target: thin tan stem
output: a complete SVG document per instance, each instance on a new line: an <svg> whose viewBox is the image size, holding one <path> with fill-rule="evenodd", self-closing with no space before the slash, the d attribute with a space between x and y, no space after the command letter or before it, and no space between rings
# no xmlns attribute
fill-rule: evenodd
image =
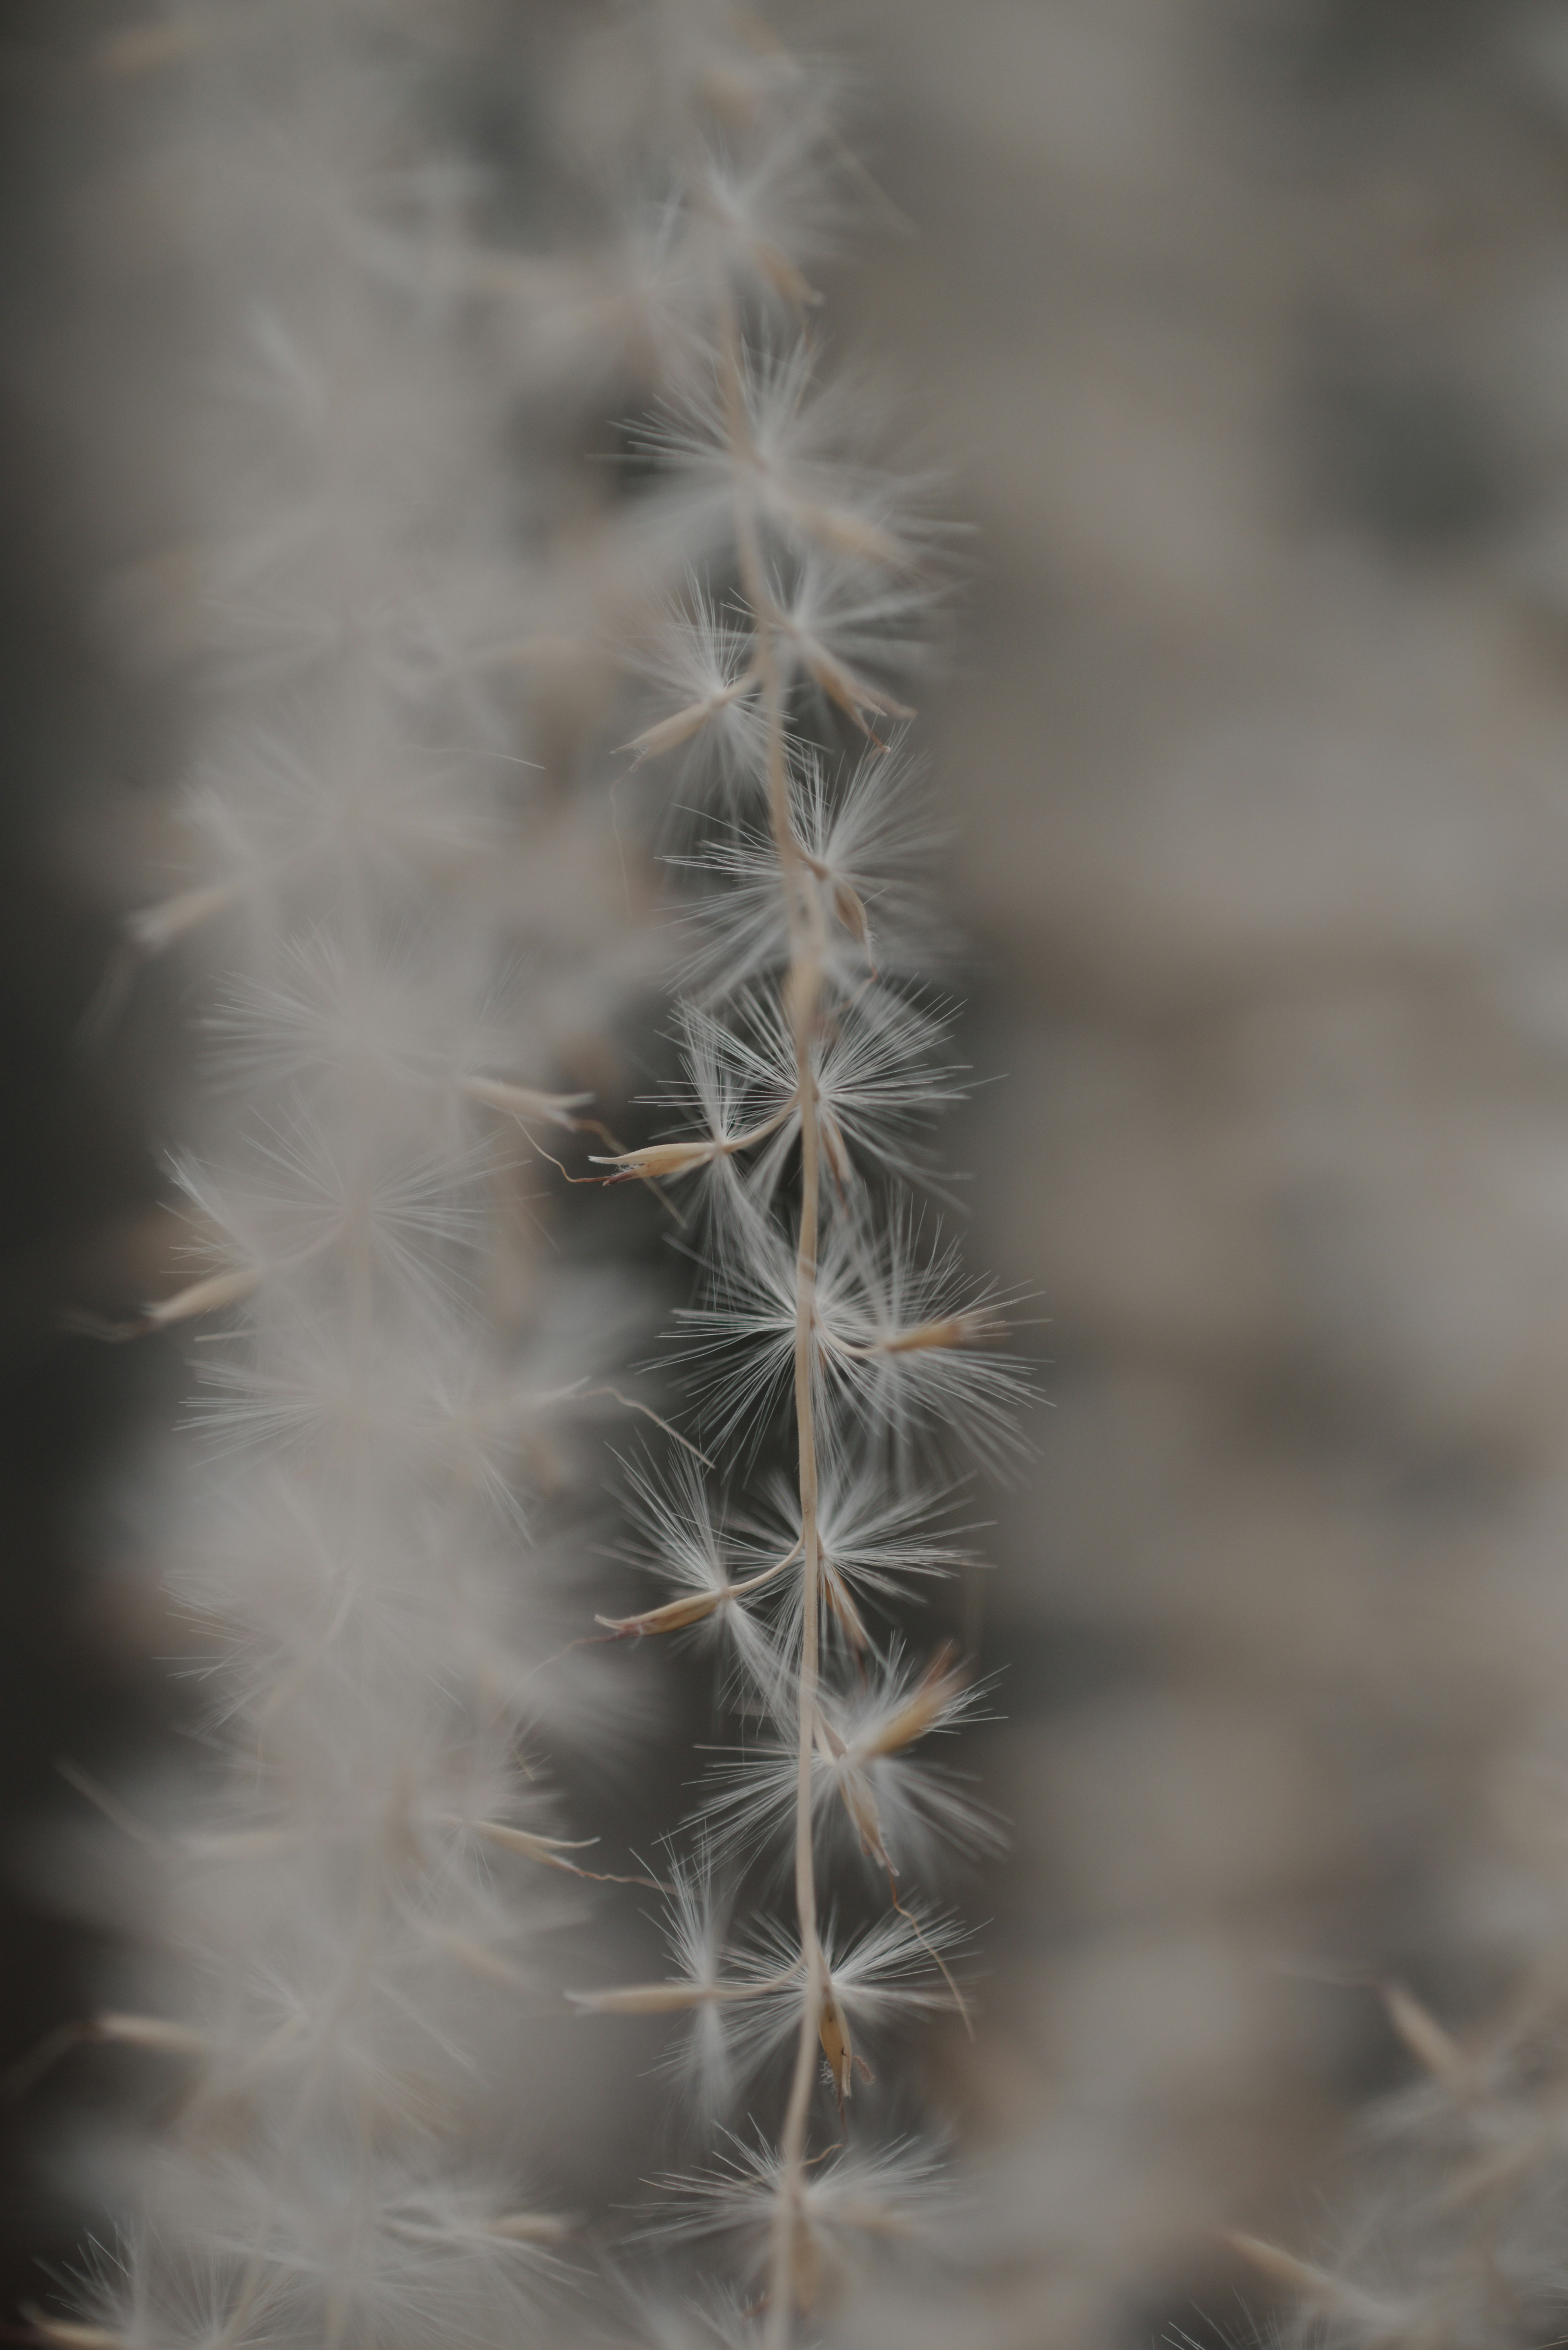
<svg viewBox="0 0 1568 2350"><path fill-rule="evenodd" d="M819 1588L818 1482L813 1381L820 1211L821 1136L810 1053L821 985L823 940L820 900L792 823L777 618L763 567L755 516L742 477L753 455L745 411L740 322L732 300L721 303L721 341L733 473L736 539L742 586L756 623L756 659L767 723L766 778L770 827L788 907L791 951L784 998L793 1036L801 1133L801 1208L796 1253L794 1376L803 1584L802 1638L797 1687L799 1733L794 1830L794 1883L799 1937L806 1977L793 2075L782 2136L778 2210L770 2256L766 2350L787 2350L793 2330L796 2242L801 2219L811 2095L817 2058L827 1974L818 1936L812 1808L812 1772L819 1666Z"/></svg>

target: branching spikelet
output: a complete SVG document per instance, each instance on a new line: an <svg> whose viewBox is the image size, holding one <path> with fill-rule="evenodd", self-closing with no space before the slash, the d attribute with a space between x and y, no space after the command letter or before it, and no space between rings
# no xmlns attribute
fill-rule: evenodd
<svg viewBox="0 0 1568 2350"><path fill-rule="evenodd" d="M939 2189L934 2152L897 2134L861 2040L897 2083L899 2035L964 2002L949 1961L962 1936L921 1897L945 1850L985 1852L996 1825L929 1754L982 1700L950 1646L907 1650L898 1611L964 1559L951 1529L950 1479L1007 1447L1025 1382L1007 1344L1006 1302L965 1275L929 1208L923 1131L958 1089L929 978L942 946L925 889L934 833L908 743L909 693L941 588L929 484L888 471L873 445L878 403L826 360L807 271L824 229L821 190L848 182L830 100L742 14L717 5L680 15L688 47L665 53L663 89L691 134L667 151L660 217L663 264L687 252L680 381L630 435L653 484L639 494L640 556L669 586L653 638L627 645L639 720L628 745L646 801L690 884L696 940L674 1028L681 1068L659 1099L670 1124L649 1143L594 1154L607 1183L657 1180L684 1219L679 1244L697 1263L696 1298L680 1310L673 1355L695 1403L697 1449L629 1474L643 1537L632 1557L659 1580L656 1596L599 1623L613 1638L711 1646L740 1751L720 1757L669 1864L668 1977L577 1994L592 2012L669 2017L701 2113L732 2116L715 2164L672 2181L649 2238L727 2252L766 2350L783 2350L882 2245L909 2246ZM731 81L736 32L756 46L742 82Z"/></svg>

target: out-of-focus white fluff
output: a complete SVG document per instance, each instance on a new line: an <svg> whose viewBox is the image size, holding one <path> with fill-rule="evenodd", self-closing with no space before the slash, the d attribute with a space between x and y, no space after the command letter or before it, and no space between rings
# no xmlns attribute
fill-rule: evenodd
<svg viewBox="0 0 1568 2350"><path fill-rule="evenodd" d="M505 31L379 0L182 0L166 25L170 77L134 93L198 250L206 380L194 409L176 410L197 541L182 560L193 747L180 801L188 864L127 926L135 954L180 948L199 975L204 1087L174 1156L190 1246L148 1322L199 1333L187 1430L165 1487L160 1545L175 1604L195 1620L209 1731L202 1770L153 1823L163 1962L137 1970L149 2012L109 2014L97 2027L174 2067L179 2104L141 2159L121 2251L88 2280L86 2315L130 2345L514 2344L554 2328L567 2227L531 2147L526 2012L555 2002L540 1948L583 1905L585 1854L547 1789L551 1748L605 1731L586 1657L552 1661L584 1627L529 1496L565 1479L584 1392L636 1319L520 1227L520 1182L550 1183L582 1101L577 1075L619 1003L659 968L645 859L625 854L606 788L563 773L559 700L533 665L541 621L581 639L606 598L561 527L556 440L579 431L596 386L556 372L536 435L508 444L517 408L535 396L513 341L542 307L477 224L484 198L445 118L478 69L474 32L505 46Z"/></svg>

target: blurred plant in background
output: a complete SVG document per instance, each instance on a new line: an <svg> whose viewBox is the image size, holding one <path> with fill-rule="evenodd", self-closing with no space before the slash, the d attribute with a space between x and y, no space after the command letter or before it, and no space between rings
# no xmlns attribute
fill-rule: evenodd
<svg viewBox="0 0 1568 2350"><path fill-rule="evenodd" d="M1010 1662L984 1770L1018 1843L997 1904L971 2127L996 2146L997 2341L1247 2333L1273 2287L1222 2242L1236 2226L1327 2260L1337 2230L1303 2199L1361 2205L1362 2189L1324 2166L1351 2111L1422 2070L1388 2021L1379 1984L1398 1981L1467 2045L1550 1947L1559 1877L1523 1752L1552 1758L1564 1662L1563 942L1563 12L1556 5L996 4L953 19L939 5L862 12L864 52L882 61L883 184L927 234L863 276L867 333L928 384L967 461L958 492L978 526L965 671L935 707L939 766L977 778L950 875L963 924L992 958L967 1057L1009 1076L962 1140L990 1263L1044 1299L1053 1409L1025 1505L1005 1505L986 1662Z"/></svg>

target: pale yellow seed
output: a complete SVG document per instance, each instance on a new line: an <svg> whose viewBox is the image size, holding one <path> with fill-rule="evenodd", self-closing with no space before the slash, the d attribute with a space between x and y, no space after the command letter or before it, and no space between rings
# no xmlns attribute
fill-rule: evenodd
<svg viewBox="0 0 1568 2350"><path fill-rule="evenodd" d="M596 1158L592 1163L616 1170L607 1180L677 1178L708 1163L720 1155L722 1147L710 1138L689 1141L655 1144L611 1157Z"/></svg>
<svg viewBox="0 0 1568 2350"><path fill-rule="evenodd" d="M136 910L124 918L124 928L132 943L147 955L155 955L234 903L238 891L232 883L213 883L193 887L149 907Z"/></svg>
<svg viewBox="0 0 1568 2350"><path fill-rule="evenodd" d="M1463 2051L1438 2022L1403 1985L1393 1981L1383 1987L1384 2002L1395 2029L1413 2055L1436 2077L1455 2085L1469 2070Z"/></svg>
<svg viewBox="0 0 1568 2350"><path fill-rule="evenodd" d="M211 2043L198 2032L166 2020L118 2012L105 2012L95 2018L92 2030L97 2038L156 2053L179 2055L204 2055L211 2053Z"/></svg>
<svg viewBox="0 0 1568 2350"><path fill-rule="evenodd" d="M950 1669L947 1652L940 1652L909 1700L859 1744L861 1752L868 1758L889 1754L924 1736L963 1686L961 1677Z"/></svg>
<svg viewBox="0 0 1568 2350"><path fill-rule="evenodd" d="M571 2233L576 2222L566 2215L545 2213L518 2213L496 2218L487 2222L483 2233L514 2241L548 2242L561 2241Z"/></svg>
<svg viewBox="0 0 1568 2350"><path fill-rule="evenodd" d="M209 1274L167 1299L151 1305L144 1309L144 1324L154 1330L204 1315L239 1302L253 1294L263 1278L259 1268L248 1267Z"/></svg>
<svg viewBox="0 0 1568 2350"><path fill-rule="evenodd" d="M635 754L638 761L659 754L691 739L721 711L752 690L757 681L750 671L746 676L723 689L687 706L644 730L622 747Z"/></svg>
<svg viewBox="0 0 1568 2350"><path fill-rule="evenodd" d="M592 1992L567 1991L566 1995L573 2004L588 2012L610 2014L651 2014L675 2012L712 2002L715 1994L711 1987L692 1983L672 1982L633 1986Z"/></svg>
<svg viewBox="0 0 1568 2350"><path fill-rule="evenodd" d="M644 1613L617 1620L596 1615L595 1621L619 1638L652 1635L683 1628L710 1617L730 1594L721 1590L675 1600Z"/></svg>

